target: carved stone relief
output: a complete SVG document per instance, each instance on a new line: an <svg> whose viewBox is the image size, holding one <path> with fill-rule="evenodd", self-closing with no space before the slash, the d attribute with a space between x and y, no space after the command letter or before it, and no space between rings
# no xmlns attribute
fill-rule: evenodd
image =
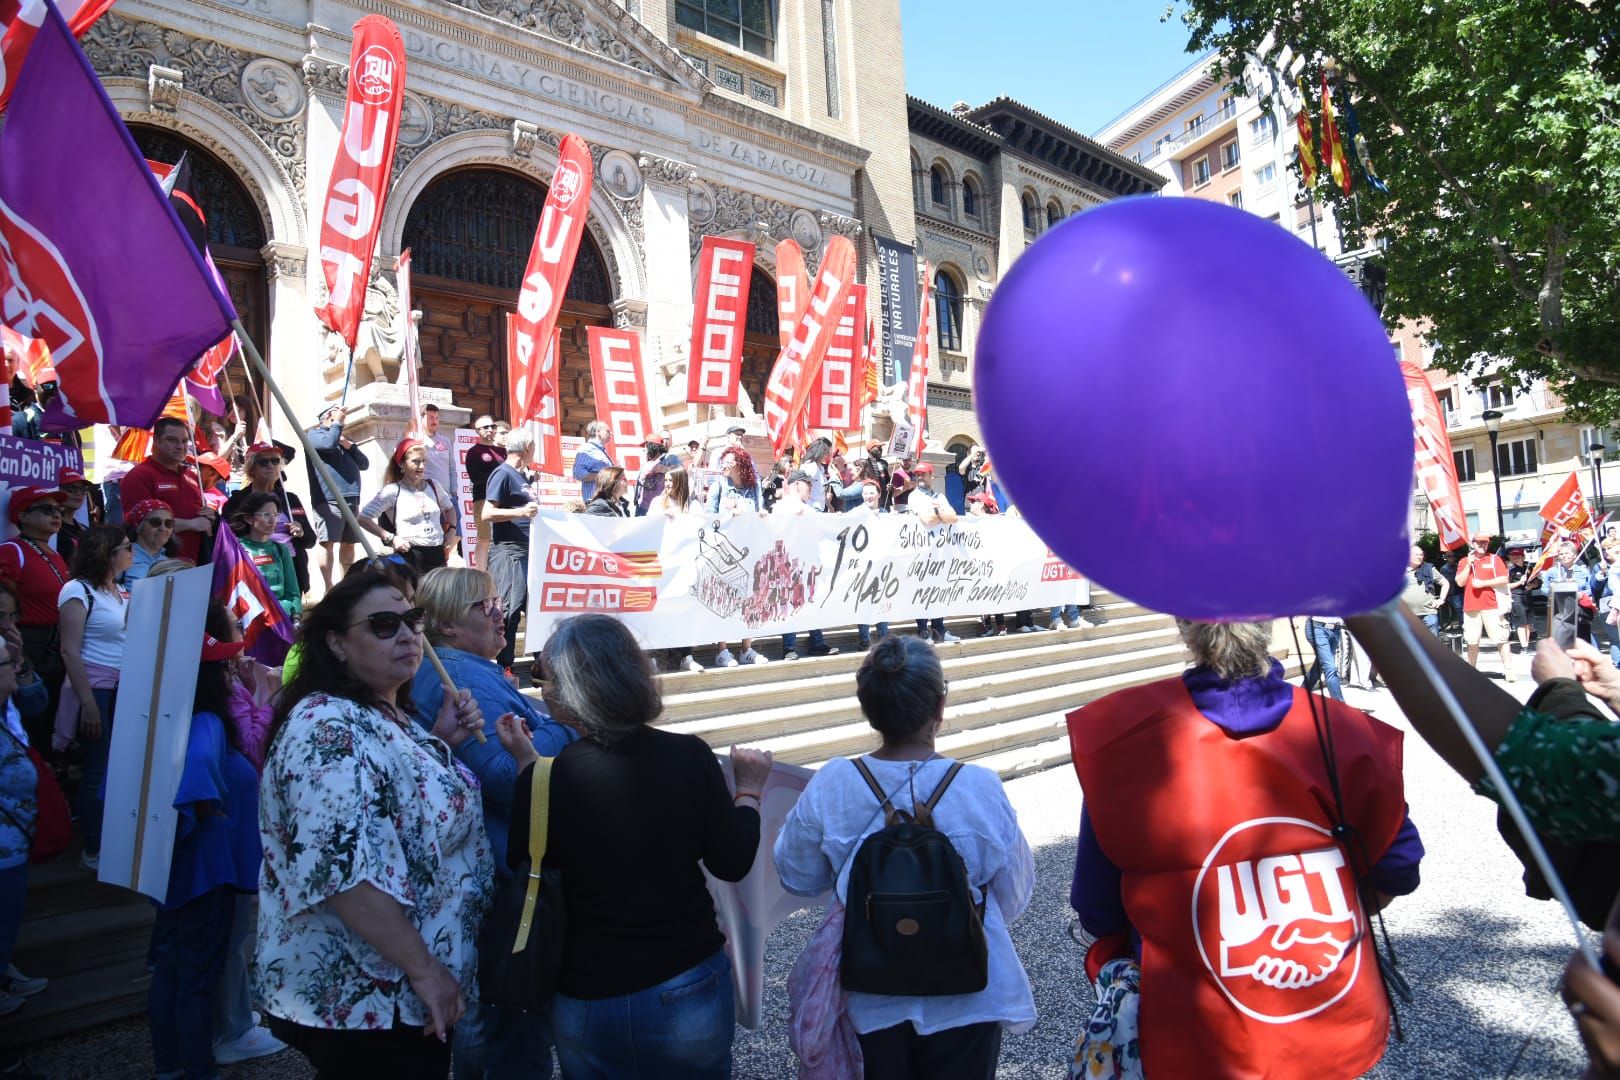
<svg viewBox="0 0 1620 1080"><path fill-rule="evenodd" d="M83 39L83 46L97 72L104 77L127 77L149 83L152 66L171 67L183 73L187 93L193 93L226 110L249 128L291 179L301 202L305 201L305 167L303 159L306 126L301 115L285 121L272 121L247 101L241 84L247 67L261 58L250 53L109 12L97 21Z"/></svg>
<svg viewBox="0 0 1620 1080"><path fill-rule="evenodd" d="M250 63L244 68L241 80L241 89L245 102L263 117L274 123L283 123L297 117L305 110L306 98L301 79L291 66L273 58L261 58Z"/></svg>
<svg viewBox="0 0 1620 1080"><path fill-rule="evenodd" d="M643 177L635 158L623 150L611 150L602 155L599 174L603 188L620 200L632 200L639 196L643 187Z"/></svg>
<svg viewBox="0 0 1620 1080"><path fill-rule="evenodd" d="M637 159L641 172L647 182L680 188L689 185L696 177L697 173L695 167L682 162L643 152Z"/></svg>
<svg viewBox="0 0 1620 1080"><path fill-rule="evenodd" d="M417 94L407 91L403 99L398 137L399 146L410 148L425 146L433 133L433 118L430 110L422 98Z"/></svg>
<svg viewBox="0 0 1620 1080"><path fill-rule="evenodd" d="M184 72L177 69L154 65L149 68L148 83L149 104L152 109L173 112L177 109L184 84Z"/></svg>
<svg viewBox="0 0 1620 1080"><path fill-rule="evenodd" d="M807 268L814 272L827 232L857 238L863 229L860 222L844 216L794 207L776 199L727 186L713 181L693 180L688 189L688 197L691 257L697 258L704 235L746 234L762 247L792 236L805 252Z"/></svg>
<svg viewBox="0 0 1620 1080"><path fill-rule="evenodd" d="M674 67L679 55L642 27L631 12L626 11L616 26L604 12L587 13L567 0L451 0L458 5L535 32L581 50L601 56L648 74L659 75L664 73L647 60L648 53L661 56L667 66Z"/></svg>

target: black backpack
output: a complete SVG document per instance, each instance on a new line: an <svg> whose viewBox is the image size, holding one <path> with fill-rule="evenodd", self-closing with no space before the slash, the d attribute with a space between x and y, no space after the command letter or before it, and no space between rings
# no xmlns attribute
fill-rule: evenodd
<svg viewBox="0 0 1620 1080"><path fill-rule="evenodd" d="M974 904L965 864L947 836L933 826L932 811L963 765L954 761L929 798L916 806L914 817L894 808L863 761L851 759L886 812L885 827L865 838L852 860L848 884L841 964L841 985L848 991L901 996L953 995L982 991L988 983L988 954L983 925L983 906Z"/></svg>

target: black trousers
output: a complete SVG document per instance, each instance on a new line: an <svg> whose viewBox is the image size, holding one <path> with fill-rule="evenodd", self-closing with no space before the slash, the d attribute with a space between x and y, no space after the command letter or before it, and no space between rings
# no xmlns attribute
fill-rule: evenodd
<svg viewBox="0 0 1620 1080"><path fill-rule="evenodd" d="M947 1029L930 1035L919 1035L911 1022L857 1036L864 1060L864 1077L868 1080L936 1080L947 1077L957 1080L994 1080L1003 1029L999 1022L988 1022Z"/></svg>
<svg viewBox="0 0 1620 1080"><path fill-rule="evenodd" d="M418 575L425 575L430 571L447 565L446 549L441 545L430 545L428 546L412 546L403 555L406 561L417 571Z"/></svg>
<svg viewBox="0 0 1620 1080"><path fill-rule="evenodd" d="M451 1059L450 1043L425 1034L422 1027L398 1026L383 1030L334 1030L305 1027L274 1016L267 1016L265 1021L274 1035L304 1055L316 1069L316 1080L347 1080L367 1076L387 1077L391 1080L444 1080L449 1076Z"/></svg>

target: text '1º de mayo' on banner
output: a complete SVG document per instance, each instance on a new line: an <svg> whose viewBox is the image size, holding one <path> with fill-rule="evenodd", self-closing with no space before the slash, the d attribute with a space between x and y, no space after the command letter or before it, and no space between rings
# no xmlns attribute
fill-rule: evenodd
<svg viewBox="0 0 1620 1080"><path fill-rule="evenodd" d="M1089 603L1089 583L1055 556L1021 518L978 518L927 527L912 515L860 512L770 517L694 513L677 518L651 517L626 520L542 511L531 530L527 641L537 650L559 620L587 611L619 616L647 648L662 648L829 627L940 617L970 616Z"/></svg>

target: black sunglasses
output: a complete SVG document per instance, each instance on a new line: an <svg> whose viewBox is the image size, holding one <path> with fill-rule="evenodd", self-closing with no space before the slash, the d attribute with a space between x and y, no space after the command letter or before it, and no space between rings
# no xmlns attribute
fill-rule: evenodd
<svg viewBox="0 0 1620 1080"><path fill-rule="evenodd" d="M403 612L390 611L373 613L348 625L352 628L363 623L368 623L372 632L380 640L391 640L396 637L402 625L408 627L413 634L421 635L426 619L426 611L419 606Z"/></svg>

